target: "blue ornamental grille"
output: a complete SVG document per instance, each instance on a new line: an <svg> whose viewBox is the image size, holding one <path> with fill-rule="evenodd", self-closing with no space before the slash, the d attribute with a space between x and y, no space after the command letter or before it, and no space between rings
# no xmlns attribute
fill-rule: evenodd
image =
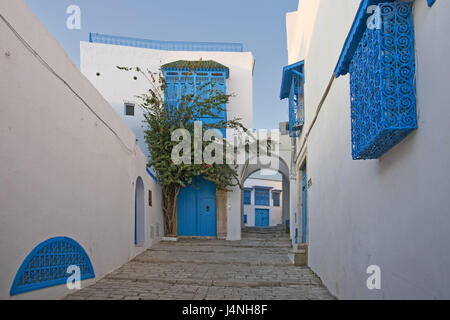
<svg viewBox="0 0 450 320"><path fill-rule="evenodd" d="M89 258L84 249L75 241L66 237L56 237L43 242L33 249L23 262L17 273L10 291L10 295L14 295L30 291L58 285L66 283L71 274L67 274L67 268L72 265L79 266L81 273L81 280L83 280L95 277L93 268Z"/></svg>
<svg viewBox="0 0 450 320"><path fill-rule="evenodd" d="M304 123L304 101L303 82L301 78L297 75L293 75L292 79L291 88L289 96L289 121L290 137L299 137L301 132L302 127Z"/></svg>
<svg viewBox="0 0 450 320"><path fill-rule="evenodd" d="M350 65L351 111L352 141L352 153L353 159L377 159L407 136L412 131L417 128L416 106L415 99L415 78L414 34L412 18L412 3L395 2L380 4L381 28L366 30Z"/></svg>

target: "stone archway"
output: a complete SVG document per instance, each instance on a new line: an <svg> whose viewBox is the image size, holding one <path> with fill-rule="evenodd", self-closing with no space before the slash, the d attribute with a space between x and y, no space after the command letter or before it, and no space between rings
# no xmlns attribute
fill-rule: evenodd
<svg viewBox="0 0 450 320"><path fill-rule="evenodd" d="M258 159L248 159L245 165L242 167L240 177L241 175L241 184L243 185L246 180L254 173L264 169L268 169L279 172L282 176L282 224L286 226L286 221L290 219L290 182L289 178L290 174L289 167L283 158L275 156L267 157L262 160ZM244 225L244 189L241 192L241 230Z"/></svg>
<svg viewBox="0 0 450 320"><path fill-rule="evenodd" d="M145 242L145 190L143 181L141 177L138 177L136 181L135 192L135 229L134 236L135 234L134 241L135 245L143 245Z"/></svg>

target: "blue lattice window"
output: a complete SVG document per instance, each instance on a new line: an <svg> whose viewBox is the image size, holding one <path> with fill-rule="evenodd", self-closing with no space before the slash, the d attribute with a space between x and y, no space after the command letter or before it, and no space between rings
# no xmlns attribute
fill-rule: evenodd
<svg viewBox="0 0 450 320"><path fill-rule="evenodd" d="M16 275L9 294L13 295L57 285L64 284L70 276L67 272L67 268L72 265L79 266L81 273L81 280L83 280L96 277L90 260L84 249L75 241L66 237L56 237L43 242L33 249L23 262Z"/></svg>
<svg viewBox="0 0 450 320"><path fill-rule="evenodd" d="M273 191L272 195L273 199L273 206L275 207L279 207L280 205L280 192L276 191Z"/></svg>
<svg viewBox="0 0 450 320"><path fill-rule="evenodd" d="M380 157L406 137L409 133L417 128L415 89L415 74L414 31L412 17L412 3L386 0L363 0L361 4L341 54L335 72L336 77L350 73L352 159L375 159ZM373 7L377 8L374 12Z"/></svg>
<svg viewBox="0 0 450 320"><path fill-rule="evenodd" d="M270 189L267 188L255 187L255 205L270 206Z"/></svg>
<svg viewBox="0 0 450 320"><path fill-rule="evenodd" d="M283 75L280 95L280 99L289 98L289 129L290 137L298 137L300 134L304 124L305 109L304 106L304 61L301 61L287 66L283 68Z"/></svg>
<svg viewBox="0 0 450 320"><path fill-rule="evenodd" d="M210 95L211 90L226 94L226 80L229 75L229 69L226 67L214 61L185 61L181 60L163 65L162 68L167 86L165 93L165 99L169 107L173 107L177 108L182 99L189 95L200 96L201 100L208 99ZM200 120L206 124L212 124L227 120L226 106L220 106L225 110L217 114L210 116L204 117ZM226 137L226 127L220 130L223 136Z"/></svg>
<svg viewBox="0 0 450 320"><path fill-rule="evenodd" d="M247 205L251 205L251 189L244 189L244 204Z"/></svg>

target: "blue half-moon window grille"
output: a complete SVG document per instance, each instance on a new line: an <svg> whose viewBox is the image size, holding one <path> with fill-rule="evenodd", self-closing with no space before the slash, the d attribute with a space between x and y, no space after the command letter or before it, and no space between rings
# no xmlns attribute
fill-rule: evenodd
<svg viewBox="0 0 450 320"><path fill-rule="evenodd" d="M268 188L255 187L255 205L270 206L270 189Z"/></svg>
<svg viewBox="0 0 450 320"><path fill-rule="evenodd" d="M90 260L84 249L75 240L65 237L56 237L45 241L35 247L22 263L15 277L10 291L10 295L14 295L57 285L64 284L71 275L67 273L68 267L74 265L79 267L81 280L83 280L96 277Z"/></svg>
<svg viewBox="0 0 450 320"><path fill-rule="evenodd" d="M364 0L361 5L354 23L348 37L335 72L337 76L350 73L351 126L352 154L353 159L376 159L380 157L401 141L411 132L417 128L415 88L415 72L414 31L412 17L412 3L408 2ZM371 13L370 6L375 4L377 9Z"/></svg>
<svg viewBox="0 0 450 320"><path fill-rule="evenodd" d="M202 60L194 61L179 60L161 66L166 83L165 98L166 105L170 108L178 108L181 103L189 103L197 100L201 103L210 98L212 92L219 92L226 95L226 80L229 76L229 68L212 60ZM226 105L221 106L222 111L200 119L205 125L219 123L227 120ZM223 137L226 137L226 128L220 129Z"/></svg>
<svg viewBox="0 0 450 320"><path fill-rule="evenodd" d="M251 205L251 189L244 189L244 204L247 205Z"/></svg>

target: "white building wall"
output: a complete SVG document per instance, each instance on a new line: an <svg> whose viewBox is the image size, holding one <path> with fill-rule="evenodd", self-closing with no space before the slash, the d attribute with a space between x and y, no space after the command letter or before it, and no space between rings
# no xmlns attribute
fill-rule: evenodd
<svg viewBox="0 0 450 320"><path fill-rule="evenodd" d="M140 74L136 72L127 72L117 69L117 66L136 67L153 72L159 72L160 67L164 64L180 60L213 60L227 66L230 70L230 76L227 80L227 93L237 95L231 98L227 107L227 119L241 118L245 127L252 128L253 124L253 116L252 103L253 97L252 86L254 59L251 52L213 52L179 51L160 50L113 45L97 43L81 42L80 47L80 68L82 72L100 92L116 111L126 122L136 135L141 148L148 155L147 148L144 141L143 116L142 111L138 106L139 101L136 96L148 91L151 84ZM136 113L134 117L124 115L124 106L125 102L132 102L136 104ZM136 75L137 80L133 80Z"/></svg>
<svg viewBox="0 0 450 320"><path fill-rule="evenodd" d="M335 80L304 150L306 154L307 174L312 183L308 190L308 219L309 265L322 279L331 292L339 298L395 299L400 298L418 299L450 298L450 235L448 231L450 227L450 172L448 168L450 157L448 120L450 116L450 98L448 94L450 66L450 42L447 37L450 30L447 18L450 13L450 2L438 0L431 9L426 1L416 0L414 8L418 129L378 160L354 161L351 156L349 76L341 77ZM310 39L305 43L294 44L302 47L289 51L289 63L305 59L306 82L305 86L306 120L304 128L308 129L334 69L360 1L311 0L299 2L299 12L288 16L312 16L316 20L310 25L288 21L288 36L293 33L292 29L296 24L301 38ZM373 264L381 267L381 290L368 290L366 268ZM305 130L297 142L300 147ZM289 38L291 48L294 40ZM299 156L297 166L301 165Z"/></svg>
<svg viewBox="0 0 450 320"><path fill-rule="evenodd" d="M244 187L253 188L251 187L257 186L272 187L273 189L269 191L270 201L270 206L265 206L255 205L254 193L254 189L252 190L251 195L251 205L244 205L244 212L247 216L247 222L246 226L252 227L255 226L255 209L258 208L265 209L269 209L269 226L276 226L282 224L282 207L283 201L282 196L282 192L280 192L280 206L274 206L273 201L272 190L282 190L282 181L261 179L261 178L256 179L254 178L248 178L245 182Z"/></svg>
<svg viewBox="0 0 450 320"><path fill-rule="evenodd" d="M227 106L227 119L241 118L244 126L251 129L253 125L253 71L255 61L251 52L213 52L179 51L158 50L96 43L81 42L80 46L81 50L80 63L82 72L102 94L114 109L126 122L136 135L140 148L148 155L147 147L144 140L143 113L137 105L139 101L134 97L147 91L150 84L140 73L117 70L117 66L136 67L158 73L161 65L178 60L213 60L227 66L230 70L230 76L226 83L228 94L234 94ZM241 191L234 188L228 192L227 201L228 218L227 239L232 240L239 240L241 235L241 228L240 205ZM125 102L132 102L136 104L134 117L124 115L124 106ZM133 80L136 75L137 80Z"/></svg>
<svg viewBox="0 0 450 320"><path fill-rule="evenodd" d="M24 1L9 0L0 2L0 12L16 31L68 85L67 86L44 66L19 40L1 19L0 22L0 74L0 212L0 299L47 299L62 297L69 292L65 285L61 285L10 297L9 292L15 275L25 258L35 246L48 239L58 236L67 236L78 242L86 251L92 262L96 277L82 282L82 287L92 283L118 267L158 241L159 237L150 238L150 230L158 224L161 233L163 229L160 188L146 173L146 159L136 144L134 135L99 93L79 71L54 38L47 32L42 24L31 12ZM142 177L145 190L145 244L139 248L134 245L135 184L138 176ZM148 189L153 191L153 207L148 206Z"/></svg>

